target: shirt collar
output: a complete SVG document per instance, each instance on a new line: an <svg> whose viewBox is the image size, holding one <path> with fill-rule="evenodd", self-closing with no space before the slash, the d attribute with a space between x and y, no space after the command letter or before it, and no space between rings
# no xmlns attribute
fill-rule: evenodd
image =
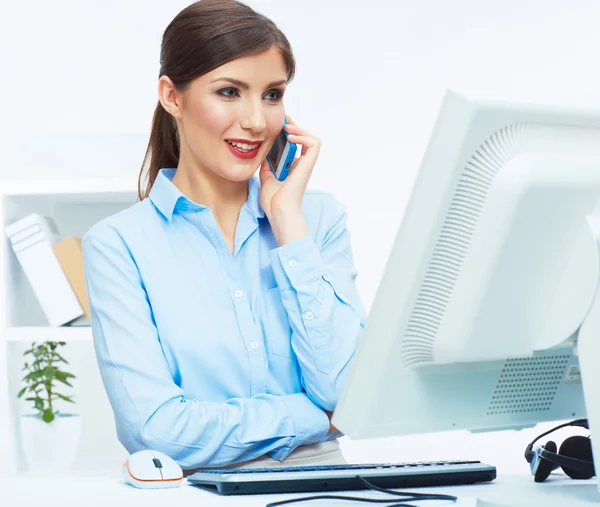
<svg viewBox="0 0 600 507"><path fill-rule="evenodd" d="M259 176L255 175L249 180L249 184L248 199L246 205L251 212L258 218L263 218L265 215L264 211L260 203L260 181Z"/></svg>
<svg viewBox="0 0 600 507"><path fill-rule="evenodd" d="M203 210L208 208L206 206L195 203L187 198L172 182L177 169L171 168L165 168L160 170L149 194L149 198L155 207L164 215L167 220L171 220L173 214L176 209L188 209ZM250 179L249 184L248 198L246 204L247 208L258 218L264 218L264 211L260 204L260 180L256 175Z"/></svg>

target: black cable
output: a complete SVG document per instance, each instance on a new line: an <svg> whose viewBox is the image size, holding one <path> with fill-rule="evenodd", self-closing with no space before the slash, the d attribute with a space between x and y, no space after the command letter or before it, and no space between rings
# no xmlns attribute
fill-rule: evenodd
<svg viewBox="0 0 600 507"><path fill-rule="evenodd" d="M561 424L539 435L532 441L530 445L532 446L540 439L545 436L559 429L570 426L582 427L588 429L588 424L587 419L579 419Z"/></svg>
<svg viewBox="0 0 600 507"><path fill-rule="evenodd" d="M373 499L362 497L345 496L335 495L317 495L301 498L297 498L275 502L269 503L264 507L274 507L287 504L307 501L328 499L337 500L344 500L368 503L383 503L388 504L394 500L390 499ZM401 504L391 504L396 507L418 507L412 504L399 503ZM413 498L408 498L407 501L413 500ZM387 505L384 507L392 507L391 505Z"/></svg>
<svg viewBox="0 0 600 507"><path fill-rule="evenodd" d="M396 491L376 486L360 476L355 476L368 487L367 488L394 496L402 496L408 498L402 498L400 503L393 503L385 507L418 507L412 504L405 503L403 502L433 500L442 500L457 501L457 497L452 495L406 492ZM296 498L269 503L264 507L276 507L282 505L307 501L326 499L343 500L354 501L368 503L387 503L396 501L391 499L376 499L360 497L333 495L315 495L301 498Z"/></svg>
<svg viewBox="0 0 600 507"><path fill-rule="evenodd" d="M365 477L357 476L355 477L360 480L370 489L386 493L391 495L398 496L407 496L414 497L415 499L419 498L422 500L449 500L454 502L457 501L457 497L452 495L440 494L421 493L411 492L401 492L377 486L371 483L364 478Z"/></svg>

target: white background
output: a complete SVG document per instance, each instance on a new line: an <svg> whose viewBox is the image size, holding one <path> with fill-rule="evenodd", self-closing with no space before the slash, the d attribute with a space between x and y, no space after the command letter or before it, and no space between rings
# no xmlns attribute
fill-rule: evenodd
<svg viewBox="0 0 600 507"><path fill-rule="evenodd" d="M506 0L500 3L481 0L380 0L376 1L288 0L255 0L248 3L273 19L289 37L297 59L297 74L286 94L286 108L297 122L323 139L324 145L310 185L332 191L347 207L359 277L358 286L369 309L419 167L442 96L447 87L490 90L551 100L581 101L599 107L600 73L597 61L600 44L600 3L595 0ZM0 180L39 178L136 177L141 166L157 96L158 60L162 30L188 1L172 0L63 0L2 1L0 5ZM503 471L526 468L522 453L534 430L473 435L463 433L353 442L343 439L347 459L364 461L437 459L463 456L488 461ZM105 447L114 454L116 447L86 440L77 461L82 466ZM105 410L91 424L112 424L112 415ZM391 400L401 404L402 393L399 385Z"/></svg>

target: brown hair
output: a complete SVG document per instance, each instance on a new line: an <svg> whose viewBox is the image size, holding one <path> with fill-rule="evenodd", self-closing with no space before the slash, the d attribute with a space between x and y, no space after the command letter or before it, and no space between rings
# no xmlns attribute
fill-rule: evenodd
<svg viewBox="0 0 600 507"><path fill-rule="evenodd" d="M281 51L286 66L288 83L294 77L295 61L289 41L272 21L241 2L234 0L200 0L183 9L171 22L164 31L161 45L159 78L166 74L172 81L177 90L184 93L194 79L230 61L276 47ZM177 167L180 153L179 140L175 119L166 111L159 100L153 116L150 138L138 180L138 196L140 200L147 197L160 169ZM142 181L148 161L145 189L142 193Z"/></svg>

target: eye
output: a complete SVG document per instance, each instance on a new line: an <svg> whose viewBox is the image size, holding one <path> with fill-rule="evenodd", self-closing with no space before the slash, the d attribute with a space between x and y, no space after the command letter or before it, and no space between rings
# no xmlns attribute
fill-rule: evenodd
<svg viewBox="0 0 600 507"><path fill-rule="evenodd" d="M264 97L268 100L276 102L279 101L283 98L283 92L280 90L272 90Z"/></svg>
<svg viewBox="0 0 600 507"><path fill-rule="evenodd" d="M232 87L228 87L220 90L216 93L218 94L225 97L229 98L237 96L239 96L239 90L236 88Z"/></svg>

